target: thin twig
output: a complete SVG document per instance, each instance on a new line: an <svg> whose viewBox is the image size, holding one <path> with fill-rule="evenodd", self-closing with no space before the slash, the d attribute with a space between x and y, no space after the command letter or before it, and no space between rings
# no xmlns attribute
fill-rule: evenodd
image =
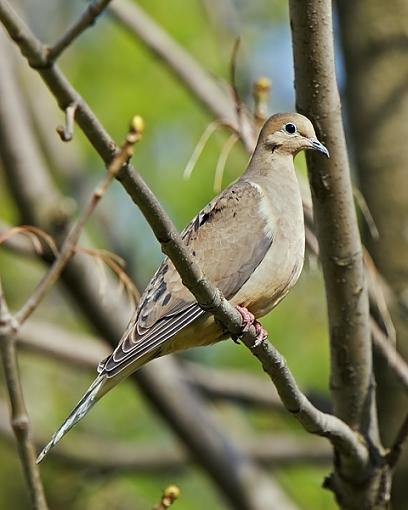
<svg viewBox="0 0 408 510"><path fill-rule="evenodd" d="M39 255L43 254L43 247L41 241L42 241L56 258L58 250L54 241L52 237L40 228L34 226L28 225L21 225L16 227L11 227L2 233L0 231L0 245L11 239L15 235L22 234L28 237L31 242L33 247L36 254Z"/></svg>
<svg viewBox="0 0 408 510"><path fill-rule="evenodd" d="M255 119L259 130L263 125L266 120L267 116L267 109L269 96L271 88L271 81L265 77L261 77L256 80L253 87L253 96L255 105L254 114Z"/></svg>
<svg viewBox="0 0 408 510"><path fill-rule="evenodd" d="M387 302L388 301L392 306L393 300L395 303L395 297L393 291L380 274L370 254L367 249L363 247L364 264L365 266L368 283L368 290L370 299L371 319L371 330L379 324L381 324L389 341L395 346L396 344L396 332Z"/></svg>
<svg viewBox="0 0 408 510"><path fill-rule="evenodd" d="M93 0L86 8L79 18L61 37L53 46L48 49L47 59L49 64L53 63L70 44L86 30L86 29L94 24L97 18L109 4L111 0Z"/></svg>
<svg viewBox="0 0 408 510"><path fill-rule="evenodd" d="M62 141L67 142L71 141L73 137L75 114L77 107L78 106L74 103L67 106L65 110L65 126L57 126L56 130L60 137Z"/></svg>
<svg viewBox="0 0 408 510"><path fill-rule="evenodd" d="M372 338L377 352L381 355L383 359L388 365L403 386L406 392L408 392L408 364L398 352L395 347L381 330L373 319L371 323Z"/></svg>
<svg viewBox="0 0 408 510"><path fill-rule="evenodd" d="M368 228L369 232L371 236L374 240L378 240L380 236L377 226L369 208L364 196L358 187L353 186L353 195L358 206L363 216Z"/></svg>
<svg viewBox="0 0 408 510"><path fill-rule="evenodd" d="M92 257L109 267L113 273L117 276L119 284L118 292L125 290L128 299L131 304L136 307L140 299L140 293L136 286L128 275L124 270L125 262L120 256L108 250L104 249L83 248L77 246L75 249L76 252L83 253ZM106 281L106 274L105 279Z"/></svg>
<svg viewBox="0 0 408 510"><path fill-rule="evenodd" d="M240 36L235 41L232 52L231 56L230 65L230 83L233 94L234 105L235 105L236 120L239 132L242 132L242 119L241 121L242 113L242 102L239 93L237 85L236 74L237 61L238 53L240 45Z"/></svg>
<svg viewBox="0 0 408 510"><path fill-rule="evenodd" d="M183 172L183 177L186 181L190 178L198 160L202 152L209 140L211 136L222 124L218 121L212 121L206 128L202 134L194 149L192 154Z"/></svg>
<svg viewBox="0 0 408 510"><path fill-rule="evenodd" d="M394 469L403 451L404 444L405 444L408 438L408 412L398 432L395 440L390 450L387 455L387 462L390 468L390 469Z"/></svg>
<svg viewBox="0 0 408 510"><path fill-rule="evenodd" d="M33 510L47 510L48 506L46 500L38 466L36 463L36 455L34 446L31 437L31 432L28 414L25 405L22 386L19 373L15 341L16 320L10 315L0 282L0 348L9 399L11 410L10 421L17 443L17 447L29 492Z"/></svg>
<svg viewBox="0 0 408 510"><path fill-rule="evenodd" d="M222 188L222 180L226 162L231 151L233 147L238 140L238 136L234 133L227 139L220 153L219 157L217 161L214 179L214 184L213 186L214 192L219 193Z"/></svg>
<svg viewBox="0 0 408 510"><path fill-rule="evenodd" d="M122 167L132 155L132 147L140 138L143 128L140 117L135 117L131 126L125 142L117 154L113 159L103 180L98 184L88 202L75 223L72 227L61 247L59 254L46 274L26 302L16 314L15 317L20 325L32 314L51 287L57 280L75 251L76 246L84 226L106 191L112 181L117 175Z"/></svg>
<svg viewBox="0 0 408 510"><path fill-rule="evenodd" d="M179 498L180 494L180 490L177 486L173 485L170 485L163 491L161 499L159 503L159 504L154 506L153 510L166 510Z"/></svg>

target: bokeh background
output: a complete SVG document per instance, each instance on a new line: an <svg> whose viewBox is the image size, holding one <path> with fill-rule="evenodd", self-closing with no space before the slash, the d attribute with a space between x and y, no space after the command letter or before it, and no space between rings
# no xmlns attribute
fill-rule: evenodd
<svg viewBox="0 0 408 510"><path fill-rule="evenodd" d="M135 114L142 115L146 123L145 135L134 156L134 164L180 229L214 196L213 183L217 160L229 135L219 129L206 145L190 179L184 181L182 174L198 140L213 118L146 48L108 15L104 14L60 58L60 66L115 140L120 142L126 133L128 120ZM272 84L268 112L295 111L291 42L287 3L276 0L243 1L179 0L140 0L139 4L220 82L228 82L232 49L237 35L242 39L237 61L237 83L242 99L252 108L252 83L261 76L268 76ZM176 483L183 493L174 508L202 510L228 507L203 471L192 462L177 468L166 467L155 472L107 470L100 466L79 466L67 459L50 456L41 466L50 507L61 510L152 508L166 484ZM324 291L321 273L316 261L308 256L300 282L284 302L263 321L271 340L285 357L302 389L324 401L329 398L329 358ZM38 137L45 149L55 153L48 160L50 172L64 194L81 205L105 171L102 162L80 131L76 129L72 143L62 144L55 132L55 126L63 121L63 116L35 72L29 69L9 45L16 66L17 85L25 91ZM63 440L74 449L86 444L99 449L117 444L134 449L147 446L158 451L184 450L182 445L131 384L124 382L97 405L90 415ZM143 289L162 258L159 246L142 216L119 184L114 182L86 230L93 243L100 248L108 247L127 260L127 270L139 289ZM23 351L20 356L22 380L35 436L47 438L66 416L93 378L93 373ZM208 399L208 410L223 427L224 431L239 443L245 443L249 438L260 445L272 438L308 438L297 423L283 412L256 405L240 405L225 399ZM263 469L276 479L299 506L304 509L329 510L336 508L331 493L320 488L331 467L323 460L306 462L296 458L289 462L267 462ZM15 6L38 37L45 42L53 42L84 9L84 1L18 0ZM264 392L271 392L271 386L257 362L244 347L225 341L211 348L197 349L184 353L181 357L195 363L235 374L251 374L264 383ZM0 247L1 278L10 307L15 311L22 303L45 270L40 263L20 257ZM7 430L3 430L0 439L0 508L24 509L28 507L20 466ZM34 320L47 321L72 332L73 349L81 349L80 334L94 334L61 288L56 287L36 312ZM228 158L223 179L223 187L241 174L249 157L237 143ZM0 173L0 214L2 221L11 225L18 224L19 216L4 179ZM336 25L337 64L339 84L344 93L345 75L339 31ZM304 157L300 155L295 159L300 178L306 178ZM0 384L0 396L4 409L6 400L5 388Z"/></svg>

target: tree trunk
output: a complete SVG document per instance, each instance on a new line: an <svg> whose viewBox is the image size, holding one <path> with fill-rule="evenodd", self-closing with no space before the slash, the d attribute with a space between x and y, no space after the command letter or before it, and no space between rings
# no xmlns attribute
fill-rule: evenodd
<svg viewBox="0 0 408 510"><path fill-rule="evenodd" d="M376 241L367 236L367 245L380 271L396 295L390 308L397 333L397 346L402 355L408 360L408 176L407 172L408 150L408 6L407 0L359 0L343 0L338 2L338 6L347 74L347 89L346 96L356 163L362 190L380 233L380 238ZM378 359L376 365L378 388L378 399L381 433L386 447L395 438L396 432L408 410L408 400L405 393L383 361ZM408 491L406 485L408 478L408 455L404 456L396 475L393 486L393 510L404 510L408 509Z"/></svg>

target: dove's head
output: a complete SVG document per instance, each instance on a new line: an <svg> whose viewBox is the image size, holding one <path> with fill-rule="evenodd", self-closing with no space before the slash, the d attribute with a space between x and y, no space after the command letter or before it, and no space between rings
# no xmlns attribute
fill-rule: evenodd
<svg viewBox="0 0 408 510"><path fill-rule="evenodd" d="M265 150L285 154L296 155L299 151L307 149L316 150L329 157L329 153L326 147L317 139L314 128L309 119L297 113L282 113L271 116L264 125L259 136L258 145L262 145Z"/></svg>

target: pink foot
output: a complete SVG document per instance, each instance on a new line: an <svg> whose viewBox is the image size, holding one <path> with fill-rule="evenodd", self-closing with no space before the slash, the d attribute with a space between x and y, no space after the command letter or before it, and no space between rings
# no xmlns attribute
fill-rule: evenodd
<svg viewBox="0 0 408 510"><path fill-rule="evenodd" d="M258 321L254 320L254 324L256 331L257 336L254 345L254 347L258 347L262 342L263 340L267 338L268 334L267 332Z"/></svg>
<svg viewBox="0 0 408 510"><path fill-rule="evenodd" d="M265 338L267 338L267 332L262 326L255 318L255 317L247 308L236 305L235 307L241 315L243 324L243 330L244 332L248 330L250 326L254 326L256 330L256 340L254 346L256 347L260 345ZM237 337L231 337L235 343L239 343Z"/></svg>
<svg viewBox="0 0 408 510"><path fill-rule="evenodd" d="M244 328L244 330L247 330L250 326L254 324L255 320L255 317L247 308L236 305L235 307L237 310L241 315Z"/></svg>

